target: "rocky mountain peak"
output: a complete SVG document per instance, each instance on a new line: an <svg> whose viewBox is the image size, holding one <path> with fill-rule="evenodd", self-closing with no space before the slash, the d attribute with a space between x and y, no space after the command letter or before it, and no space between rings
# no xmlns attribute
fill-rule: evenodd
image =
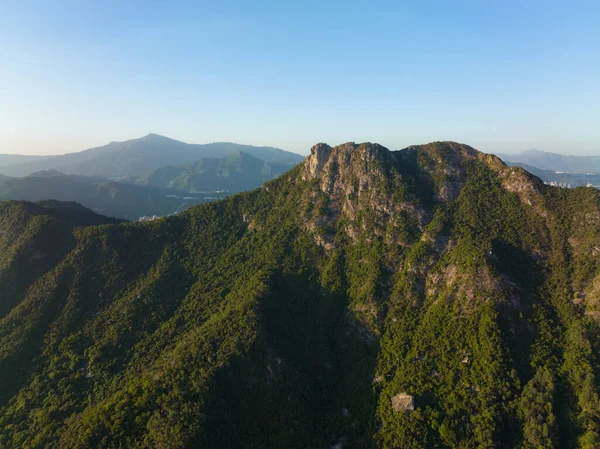
<svg viewBox="0 0 600 449"><path fill-rule="evenodd" d="M428 144L411 146L399 151L391 151L378 144L348 142L334 147L324 143L319 143L312 147L310 155L301 169L302 177L305 181L313 181L318 188L310 195L310 201L318 204L318 198L325 198L326 209L307 219L309 229L319 229L328 223L331 229L335 229L334 222L341 216L348 220L347 233L353 240L366 230L377 235L385 235L389 227L394 227L398 217L408 217L421 233L434 216L433 205L457 201L469 178L479 171L488 169L505 189L516 194L526 207L532 207L539 214L544 215L541 207L543 184L529 173L506 166L497 156L483 153L467 145L454 142L435 142ZM333 233L318 235L318 241L329 245L333 244ZM369 217L369 223L364 222L365 217Z"/></svg>
<svg viewBox="0 0 600 449"><path fill-rule="evenodd" d="M395 161L395 156L390 150L378 144L370 143L357 144L352 141L333 147L321 142L311 148L311 155L307 158L305 166L304 179L321 178L322 190L326 192L332 192L336 184L348 182L358 182L361 190L365 187L367 178L376 175L381 175L383 166L390 161Z"/></svg>
<svg viewBox="0 0 600 449"><path fill-rule="evenodd" d="M306 170L307 174L312 178L316 177L319 174L331 155L332 149L328 144L322 143L318 143L311 148L311 155L307 158L306 163Z"/></svg>

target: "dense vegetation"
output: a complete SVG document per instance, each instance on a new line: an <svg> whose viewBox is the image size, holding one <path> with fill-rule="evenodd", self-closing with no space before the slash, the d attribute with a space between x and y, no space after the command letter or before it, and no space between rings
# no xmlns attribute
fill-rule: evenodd
<svg viewBox="0 0 600 449"><path fill-rule="evenodd" d="M143 176L131 178L130 181L140 185L175 189L186 192L209 192L221 191L229 193L237 193L257 188L265 182L273 179L292 168L297 162L289 163L267 162L242 152L238 152L222 158L205 158L193 163L175 167L171 166L163 167Z"/></svg>
<svg viewBox="0 0 600 449"><path fill-rule="evenodd" d="M374 144L317 145L306 162L260 189L190 209L180 215L149 223L108 223L93 214L64 206L12 202L0 203L0 448L253 448L493 448L594 448L600 445L599 353L600 277L600 199L598 190L581 188L571 190L548 187L522 169L507 167L497 158L454 143L437 143L393 152ZM415 396L415 411L393 411L390 398L403 392Z"/></svg>

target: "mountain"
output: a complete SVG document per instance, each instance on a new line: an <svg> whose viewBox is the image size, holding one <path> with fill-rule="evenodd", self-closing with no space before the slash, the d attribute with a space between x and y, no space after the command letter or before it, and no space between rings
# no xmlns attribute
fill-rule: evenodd
<svg viewBox="0 0 600 449"><path fill-rule="evenodd" d="M600 156L583 156L565 155L532 149L521 153L513 154L504 154L500 153L496 154L503 160L519 164L526 164L541 169L550 170L558 172L583 173L600 173Z"/></svg>
<svg viewBox="0 0 600 449"><path fill-rule="evenodd" d="M36 178L45 178L62 177L66 177L67 175L57 170L51 169L47 170L42 170L30 174L29 177ZM102 178L96 178L99 179L104 179Z"/></svg>
<svg viewBox="0 0 600 449"><path fill-rule="evenodd" d="M25 163L33 161L40 161L46 158L46 156L27 155L9 154L0 154L0 166L5 166Z"/></svg>
<svg viewBox="0 0 600 449"><path fill-rule="evenodd" d="M206 158L194 163L177 167L169 166L157 169L147 175L131 179L138 184L163 188L174 188L185 192L223 191L235 193L253 189L291 169L297 163L266 162L243 152L237 152L220 159L212 158Z"/></svg>
<svg viewBox="0 0 600 449"><path fill-rule="evenodd" d="M190 206L210 201L202 196L194 195L188 196L182 192L114 182L98 176L87 176L67 175L55 170L48 170L35 173L29 176L21 178L10 178L4 181L0 180L0 200L25 200L29 201L54 200L76 202L100 214L125 219L135 219L145 216L160 216L174 214Z"/></svg>
<svg viewBox="0 0 600 449"><path fill-rule="evenodd" d="M0 202L0 422L1 448L436 448L596 448L600 443L599 355L600 351L600 191L591 188L557 189L519 168L507 166L498 158L452 142L439 142L392 152L376 144L316 145L305 162L259 189L188 209L179 215L147 223L84 225L82 218L61 216L31 203Z"/></svg>
<svg viewBox="0 0 600 449"><path fill-rule="evenodd" d="M37 171L54 169L67 174L71 174L117 178L142 175L156 169L170 165L180 165L194 162L206 157L219 158L241 151L268 162L280 162L299 163L305 158L297 154L270 147L258 147L228 143L214 143L202 145L188 144L155 134L150 134L144 137L123 142L113 142L107 145L75 153L57 156L47 156L42 158L20 163L3 163L0 157L0 171L6 175L13 176L25 176Z"/></svg>
<svg viewBox="0 0 600 449"><path fill-rule="evenodd" d="M0 174L0 185L5 182L13 178Z"/></svg>
<svg viewBox="0 0 600 449"><path fill-rule="evenodd" d="M600 173L590 173L592 172L582 173L558 172L550 170L541 169L522 163L507 162L508 165L521 167L530 173L533 174L541 179L545 182L552 185L572 188L580 186L584 186L600 188Z"/></svg>

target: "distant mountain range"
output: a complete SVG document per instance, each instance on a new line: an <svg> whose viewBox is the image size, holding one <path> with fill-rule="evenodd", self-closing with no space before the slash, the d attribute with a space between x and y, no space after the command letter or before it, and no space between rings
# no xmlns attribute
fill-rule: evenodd
<svg viewBox="0 0 600 449"><path fill-rule="evenodd" d="M526 170L530 173L540 178L545 182L556 186L572 188L580 186L589 186L597 188L600 188L600 173L594 173L588 172L584 173L578 172L574 173L568 172L557 172L553 170L542 169L523 163L507 161L506 163L511 166L518 166Z"/></svg>
<svg viewBox="0 0 600 449"><path fill-rule="evenodd" d="M24 155L16 154L0 154L0 167L10 165L20 164L29 162L34 161L40 161L46 158L47 156Z"/></svg>
<svg viewBox="0 0 600 449"><path fill-rule="evenodd" d="M189 144L155 134L150 134L144 137L123 142L112 142L103 146L75 153L53 156L0 155L0 173L10 176L24 176L43 170L54 169L66 174L119 178L143 175L154 170L167 166L176 166L196 162L205 158L222 158L231 154L243 152L267 162L280 162L294 164L301 162L305 157L298 154L271 147L258 147L224 142L205 144Z"/></svg>
<svg viewBox="0 0 600 449"><path fill-rule="evenodd" d="M222 158L205 158L193 163L176 167L168 166L157 169L144 176L129 178L132 183L160 188L171 188L187 192L225 191L231 194L253 189L291 169L297 163L275 162L267 162L244 152L238 152Z"/></svg>
<svg viewBox="0 0 600 449"><path fill-rule="evenodd" d="M542 169L559 172L580 173L600 173L600 156L596 155L592 156L585 156L565 155L532 149L524 152L514 154L496 153L503 161L515 163L519 165L524 164Z"/></svg>
<svg viewBox="0 0 600 449"><path fill-rule="evenodd" d="M30 201L55 200L76 202L100 214L131 220L145 215L156 216L172 215L193 205L222 198L230 194L253 189L289 170L303 160L303 156L272 147L258 147L228 143L213 143L204 145L188 144L155 134L150 134L144 137L124 142L113 142L107 145L75 153L57 156L0 155L0 200L25 200Z"/></svg>
<svg viewBox="0 0 600 449"><path fill-rule="evenodd" d="M90 209L106 216L132 220L144 216L161 216L174 214L194 205L222 198L231 194L254 189L294 167L302 157L279 149L230 144L190 145L155 135L120 144L110 144L104 147L64 156L60 156L0 167L14 175L42 166L59 168L46 168L21 177L0 176L0 200L25 200L29 201L54 200L77 202ZM201 153L206 154L228 154L220 158L212 157L196 159L191 163L180 165L172 164ZM261 155L265 160L242 151L239 147ZM168 164L144 172L144 167L152 167L164 163ZM134 172L140 175L121 177ZM63 173L65 167L69 173Z"/></svg>

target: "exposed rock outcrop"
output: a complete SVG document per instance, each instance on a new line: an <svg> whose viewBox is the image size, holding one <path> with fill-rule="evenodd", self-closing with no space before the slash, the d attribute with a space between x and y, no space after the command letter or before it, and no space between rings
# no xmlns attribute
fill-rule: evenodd
<svg viewBox="0 0 600 449"><path fill-rule="evenodd" d="M324 143L318 143L311 148L311 155L307 158L305 166L308 175L313 178L318 176L326 163L327 162L332 151L332 147Z"/></svg>
<svg viewBox="0 0 600 449"><path fill-rule="evenodd" d="M415 405L414 396L405 393L401 393L391 398L392 407L395 411L399 412L414 411Z"/></svg>

